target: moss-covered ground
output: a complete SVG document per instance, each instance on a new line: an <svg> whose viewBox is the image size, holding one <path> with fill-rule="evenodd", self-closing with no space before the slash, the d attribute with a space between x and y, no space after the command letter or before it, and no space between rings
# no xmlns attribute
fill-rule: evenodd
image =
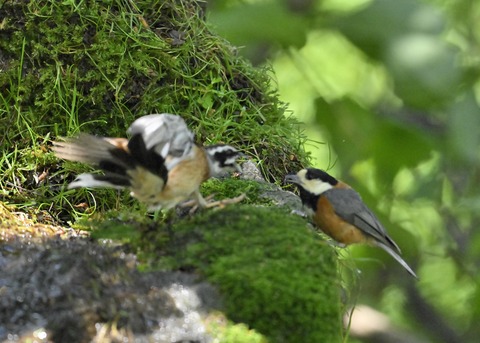
<svg viewBox="0 0 480 343"><path fill-rule="evenodd" d="M96 238L117 238L120 232L124 239L128 237L129 246L136 250L145 270L179 270L196 273L219 287L223 298L223 308L228 318L236 323L248 323L249 327L262 334L271 342L338 342L342 336L340 296L340 287L337 271L337 257L334 249L309 227L302 217L289 215L287 209L250 205L242 205L201 212L187 218L159 223L148 219L132 220L132 216L114 216L107 219L90 221Z"/></svg>
<svg viewBox="0 0 480 343"><path fill-rule="evenodd" d="M264 334L272 342L337 342L341 334L338 286L337 288L336 256L330 247L307 227L305 220L281 210L269 208L249 206L238 207L229 207L221 211L212 211L178 223L171 228L175 233L175 242L167 245L171 250L170 257L176 266L182 269L195 269L215 284L218 284L225 297L226 312L231 320L247 323L256 330ZM192 242L192 236L197 239Z"/></svg>

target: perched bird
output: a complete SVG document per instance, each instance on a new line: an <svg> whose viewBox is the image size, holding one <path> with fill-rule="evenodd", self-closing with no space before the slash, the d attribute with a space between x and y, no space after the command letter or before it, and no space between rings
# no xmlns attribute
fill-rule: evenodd
<svg viewBox="0 0 480 343"><path fill-rule="evenodd" d="M207 203L200 193L199 188L202 182L211 177L219 176L231 171L242 172L236 160L243 154L231 146L220 144L203 147L194 144L194 136L180 116L165 113L147 115L139 118L132 123L127 132L132 138L104 138L82 133L76 137L54 142L53 150L57 157L68 160L88 163L98 166L105 174L84 173L79 175L69 188L89 187L130 188L132 196L148 205L149 210L170 209L187 200L193 200L199 207L210 207L219 203ZM231 201L242 199L234 199L222 200L222 204Z"/></svg>
<svg viewBox="0 0 480 343"><path fill-rule="evenodd" d="M314 223L324 232L338 242L347 245L357 243L369 243L383 249L402 265L412 276L417 277L415 273L400 256L400 250L397 244L388 235L385 229L375 215L365 204L358 193L347 184L331 176L323 170L309 168L300 170L297 174L290 174L285 177L285 182L296 184L299 190L302 202L311 213Z"/></svg>

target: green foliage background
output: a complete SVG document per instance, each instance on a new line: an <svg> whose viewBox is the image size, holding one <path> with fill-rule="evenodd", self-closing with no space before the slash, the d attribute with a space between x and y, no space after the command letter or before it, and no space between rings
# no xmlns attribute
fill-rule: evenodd
<svg viewBox="0 0 480 343"><path fill-rule="evenodd" d="M211 21L232 43L246 47L241 51L257 63L265 63L266 58L272 61L282 99L290 103L289 107L304 123L310 140L320 142L309 146L315 166L329 170L359 190L368 204L373 207L403 251L405 258L418 270L419 282L408 279L401 268L380 251L363 247L349 248L362 274L352 284L352 303L366 303L388 314L395 324L429 341L448 342L474 342L480 335L480 294L478 266L480 261L480 147L480 58L480 3L467 0L452 1L446 0L397 0L225 1L211 1Z"/></svg>

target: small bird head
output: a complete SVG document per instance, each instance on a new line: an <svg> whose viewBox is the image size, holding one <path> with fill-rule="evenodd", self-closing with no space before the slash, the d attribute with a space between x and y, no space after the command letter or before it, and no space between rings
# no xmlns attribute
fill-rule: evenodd
<svg viewBox="0 0 480 343"><path fill-rule="evenodd" d="M284 181L289 183L293 183L297 185L302 193L306 191L312 195L317 196L334 187L339 181L324 171L319 169L311 168L301 170L295 174L290 174L286 175Z"/></svg>
<svg viewBox="0 0 480 343"><path fill-rule="evenodd" d="M225 173L235 171L241 173L242 171L241 167L237 163L237 159L245 155L233 147L228 145L218 144L220 145L213 145L205 147L210 166L210 176L219 176Z"/></svg>

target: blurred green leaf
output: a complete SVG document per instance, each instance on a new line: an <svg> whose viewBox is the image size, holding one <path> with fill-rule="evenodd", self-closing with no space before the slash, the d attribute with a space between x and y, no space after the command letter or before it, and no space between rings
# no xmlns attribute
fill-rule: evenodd
<svg viewBox="0 0 480 343"><path fill-rule="evenodd" d="M234 6L210 13L209 21L216 26L216 30L233 43L237 45L250 45L254 42L269 43L277 43L284 47L291 46L300 47L305 45L308 22L305 18L290 11L283 5L275 1L262 1L244 5Z"/></svg>
<svg viewBox="0 0 480 343"><path fill-rule="evenodd" d="M448 131L448 143L447 147L454 159L459 159L471 163L478 164L480 155L480 109L477 103L473 92L468 92L463 98L453 104L448 111L449 116L447 129Z"/></svg>
<svg viewBox="0 0 480 343"><path fill-rule="evenodd" d="M411 196L405 198L405 200L414 201L419 198L426 198L436 202L435 203L441 204L443 199L447 200L449 195L447 185L442 186L443 182L445 179L441 163L435 153L432 153L434 157L423 163L422 163L417 167L413 169L414 173L414 178L412 181L415 191ZM430 164L433 168L426 172L424 167ZM432 142L432 149L434 148Z"/></svg>
<svg viewBox="0 0 480 343"><path fill-rule="evenodd" d="M327 103L323 98L319 98L315 101L316 115L318 125L325 126L329 134L329 141L333 146L335 151L338 155L341 163L346 169L350 169L351 166L360 159L370 157L367 150L372 132L375 128L375 124L372 113L349 98L342 99L344 100Z"/></svg>
<svg viewBox="0 0 480 343"><path fill-rule="evenodd" d="M384 62L393 79L396 94L408 105L413 107L427 109L442 107L457 95L462 78L462 73L456 62L458 51L451 45L446 43L440 35L445 28L445 20L443 14L436 8L420 1L410 0L399 1L395 0L377 0L363 10L338 21L337 28L361 50L374 59Z"/></svg>
<svg viewBox="0 0 480 343"><path fill-rule="evenodd" d="M356 161L373 158L379 172L378 176L385 182L391 183L397 172L403 167L413 167L422 161L429 158L433 148L430 139L426 137L426 133L392 121L387 118L380 117L375 113L364 108L350 99L347 98L330 104L321 99L316 100L317 117L318 123L326 127L330 135L330 141L338 155L342 165L348 170Z"/></svg>
<svg viewBox="0 0 480 343"><path fill-rule="evenodd" d="M383 120L376 126L375 130L371 132L371 139L369 142L368 149L375 162L379 171L378 176L385 179L383 181L390 183L398 172L402 167L414 167L423 161L429 158L433 148L431 145L424 132L418 131L403 125L385 120Z"/></svg>
<svg viewBox="0 0 480 343"><path fill-rule="evenodd" d="M435 8L425 3L414 0L378 0L372 2L369 6L362 10L353 14L340 19L336 23L336 27L349 39L363 51L375 59L381 59L388 45L391 40L413 32L429 34L439 34L445 26L444 19L440 12Z"/></svg>
<svg viewBox="0 0 480 343"><path fill-rule="evenodd" d="M394 79L396 94L404 100L406 104L413 107L429 109L442 107L453 99L459 91L463 72L456 65L457 51L450 45L434 36L422 34L411 34L402 36L391 41L386 50L385 62Z"/></svg>

